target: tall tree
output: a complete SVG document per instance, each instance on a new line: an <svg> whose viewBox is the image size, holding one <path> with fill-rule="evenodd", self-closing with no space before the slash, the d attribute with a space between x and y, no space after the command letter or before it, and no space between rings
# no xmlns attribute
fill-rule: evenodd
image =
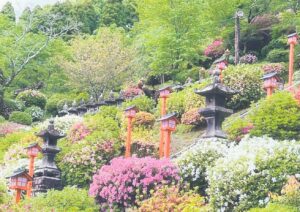
<svg viewBox="0 0 300 212"><path fill-rule="evenodd" d="M1 110L4 106L4 101L3 103L4 94L8 87L12 85L12 84L18 76L26 71L26 67L32 63L52 42L58 38L62 37L70 31L77 29L77 23L70 23L60 28L55 27L55 25L60 18L59 15L48 16L48 22L38 28L41 30L37 33L32 33L32 20L30 19L27 24L23 25L12 26L8 18L2 15L0 18L0 88L0 106Z"/></svg>
<svg viewBox="0 0 300 212"><path fill-rule="evenodd" d="M7 2L3 7L1 11L1 14L5 15L8 19L14 22L16 21L16 17L14 9L11 3L9 2Z"/></svg>
<svg viewBox="0 0 300 212"><path fill-rule="evenodd" d="M79 37L73 40L70 47L72 58L69 60L62 59L61 66L65 69L73 84L80 89L86 90L98 98L99 93L107 89L111 89L121 84L126 78L130 76L129 72L132 59L132 52L130 48L126 47L124 40L124 34L119 30L114 30L110 28L101 28L97 36L92 36L85 38Z"/></svg>

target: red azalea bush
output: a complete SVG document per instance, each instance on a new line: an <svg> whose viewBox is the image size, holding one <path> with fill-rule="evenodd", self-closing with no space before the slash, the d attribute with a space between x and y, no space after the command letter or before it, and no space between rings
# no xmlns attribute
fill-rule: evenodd
<svg viewBox="0 0 300 212"><path fill-rule="evenodd" d="M218 39L214 41L213 42L213 43L207 46L207 47L204 52L205 56L210 57L214 59L219 57L223 55L225 51L225 48L223 46L223 41L222 39Z"/></svg>
<svg viewBox="0 0 300 212"><path fill-rule="evenodd" d="M141 112L143 111L139 112L138 112L135 117L133 121L133 124L138 126L142 126L151 127L154 125L155 121L155 116L153 114L146 112Z"/></svg>
<svg viewBox="0 0 300 212"><path fill-rule="evenodd" d="M205 123L205 119L199 114L199 110L198 108L194 108L190 110L183 114L181 120L182 123L188 125L194 125L199 126L204 123Z"/></svg>
<svg viewBox="0 0 300 212"><path fill-rule="evenodd" d="M137 201L142 200L150 196L150 191L159 186L171 184L173 182L178 182L180 178L179 175L179 169L168 159L164 159L160 160L149 157L141 158L127 158L119 157L112 160L109 165L102 166L102 167L93 177L93 181L90 186L89 193L96 198L97 202L103 207L108 206L111 208L116 207L124 209L124 208L137 205Z"/></svg>
<svg viewBox="0 0 300 212"><path fill-rule="evenodd" d="M130 99L136 96L142 95L144 93L143 90L142 90L136 86L131 86L133 87L130 87L125 90L124 89L123 96L126 99Z"/></svg>
<svg viewBox="0 0 300 212"><path fill-rule="evenodd" d="M20 124L9 122L5 122L7 123L0 124L0 136L5 136L5 135L13 133L27 128L28 127Z"/></svg>
<svg viewBox="0 0 300 212"><path fill-rule="evenodd" d="M264 72L267 73L269 73L274 72L279 74L280 73L284 71L285 69L284 65L280 63L269 63L271 64L267 64L262 67Z"/></svg>
<svg viewBox="0 0 300 212"><path fill-rule="evenodd" d="M149 156L154 157L158 156L158 146L156 144L152 143L146 143L137 141L132 144L132 151L133 155L137 156L138 157L144 157Z"/></svg>
<svg viewBox="0 0 300 212"><path fill-rule="evenodd" d="M78 123L75 123L71 128L69 133L68 138L72 143L82 140L92 132L88 129L88 127L86 126L81 122Z"/></svg>

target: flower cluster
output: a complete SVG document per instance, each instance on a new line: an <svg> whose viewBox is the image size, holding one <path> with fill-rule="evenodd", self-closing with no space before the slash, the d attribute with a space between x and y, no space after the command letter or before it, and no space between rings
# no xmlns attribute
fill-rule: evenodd
<svg viewBox="0 0 300 212"><path fill-rule="evenodd" d="M226 144L221 141L202 140L190 150L181 155L177 159L177 164L179 165L181 176L183 180L189 183L192 188L198 187L198 191L203 195L205 195L205 190L208 186L207 178L207 170L208 166L213 166L217 159L224 156L228 150Z"/></svg>
<svg viewBox="0 0 300 212"><path fill-rule="evenodd" d="M15 123L9 122L5 122L7 123L0 124L0 136L5 136L5 135L13 133L21 130L25 130L29 128L28 126L23 125Z"/></svg>
<svg viewBox="0 0 300 212"><path fill-rule="evenodd" d="M177 185L178 186L170 186L172 187L165 186L159 189L154 193L152 197L142 202L139 210L140 212L161 211L209 211L207 206L206 208L204 198L192 191L187 192L181 188Z"/></svg>
<svg viewBox="0 0 300 212"><path fill-rule="evenodd" d="M198 108L194 108L192 109L191 109L182 115L181 121L183 124L190 125L194 125L199 126L205 122L205 119L200 115L199 110Z"/></svg>
<svg viewBox="0 0 300 212"><path fill-rule="evenodd" d="M267 64L262 67L265 73L269 73L274 72L279 74L280 73L284 71L285 69L284 65L280 63L269 63L271 64Z"/></svg>
<svg viewBox="0 0 300 212"><path fill-rule="evenodd" d="M218 39L214 41L213 42L213 43L207 46L204 52L205 56L209 57L214 58L214 59L219 57L223 55L225 51L225 48L223 46L223 41L222 39Z"/></svg>
<svg viewBox="0 0 300 212"><path fill-rule="evenodd" d="M138 112L135 117L133 121L133 124L139 126L152 127L154 124L155 120L155 116L150 113L146 112Z"/></svg>
<svg viewBox="0 0 300 212"><path fill-rule="evenodd" d="M82 122L83 120L83 118L79 116L73 115L65 115L67 116L60 117L56 117L52 120L54 120L54 125L55 129L61 132L62 133L66 134L71 127L72 126L76 123L78 122ZM49 121L46 121L40 124L39 123L38 129L41 130L46 129L48 126L49 125Z"/></svg>
<svg viewBox="0 0 300 212"><path fill-rule="evenodd" d="M144 93L143 90L142 90L139 88L135 86L131 87L130 87L125 90L124 89L123 96L126 99L132 99L132 98L143 94Z"/></svg>
<svg viewBox="0 0 300 212"><path fill-rule="evenodd" d="M248 64L252 64L257 62L257 60L258 60L256 56L252 54L247 54L243 56L240 58L240 63Z"/></svg>
<svg viewBox="0 0 300 212"><path fill-rule="evenodd" d="M91 182L92 175L103 165L107 163L114 157L120 154L118 150L115 146L115 142L111 141L97 141L93 142L83 141L81 143L77 143L71 150L71 151L64 155L63 159L59 162L59 166L62 171L62 176L67 185L75 185L85 187Z"/></svg>
<svg viewBox="0 0 300 212"><path fill-rule="evenodd" d="M134 205L136 205L137 201L144 199L150 195L150 190L157 186L170 184L179 180L179 169L167 159L158 160L150 157L140 158L125 158L119 157L112 160L109 165L103 166L93 177L93 181L89 190L91 195L95 196L97 202L102 205L106 204L111 207L116 206L124 208Z"/></svg>
<svg viewBox="0 0 300 212"><path fill-rule="evenodd" d="M246 211L252 207L266 205L269 201L268 192L279 193L286 181L288 176L298 174L300 169L300 143L293 141L277 141L270 138L252 138L242 140L238 145L231 147L226 155L215 162L215 166L208 168L208 179L209 183L208 194L210 197L210 202L215 210L228 211Z"/></svg>
<svg viewBox="0 0 300 212"><path fill-rule="evenodd" d="M68 140L69 140L73 143L77 142L78 141L82 140L87 136L90 134L90 130L81 122L77 122L79 123L75 123L71 128L68 135Z"/></svg>

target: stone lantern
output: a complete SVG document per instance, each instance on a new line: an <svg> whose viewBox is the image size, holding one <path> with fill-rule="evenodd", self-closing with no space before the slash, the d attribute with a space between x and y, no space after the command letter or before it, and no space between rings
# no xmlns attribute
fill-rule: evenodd
<svg viewBox="0 0 300 212"><path fill-rule="evenodd" d="M199 113L206 119L207 124L207 128L206 133L202 136L205 138L210 138L214 137L221 138L227 138L226 134L222 131L221 127L224 120L226 116L230 115L233 111L229 109L225 108L226 98L230 97L237 93L237 92L224 85L220 81L220 77L219 79L220 71L215 69L214 76L214 82L203 89L195 91L195 93L206 97L206 108L200 109Z"/></svg>
<svg viewBox="0 0 300 212"><path fill-rule="evenodd" d="M78 111L76 107L76 101L74 100L70 109L68 109L68 113L72 115L78 115Z"/></svg>
<svg viewBox="0 0 300 212"><path fill-rule="evenodd" d="M83 99L82 99L79 106L77 107L78 115L83 116L87 111L88 110Z"/></svg>
<svg viewBox="0 0 300 212"><path fill-rule="evenodd" d="M69 114L68 109L68 105L65 103L62 110L58 112L59 117L65 116L65 115Z"/></svg>
<svg viewBox="0 0 300 212"><path fill-rule="evenodd" d="M35 135L42 138L44 143L42 147L43 158L41 166L37 169L36 169L34 174L33 189L34 194L39 193L43 193L50 189L62 189L61 178L61 174L57 167L55 163L55 158L56 154L60 152L60 150L57 146L57 140L66 136L54 129L54 122L52 119L47 129L40 132Z"/></svg>

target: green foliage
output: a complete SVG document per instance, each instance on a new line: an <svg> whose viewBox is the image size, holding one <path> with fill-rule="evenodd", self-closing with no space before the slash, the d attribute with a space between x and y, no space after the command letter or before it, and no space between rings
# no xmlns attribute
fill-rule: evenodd
<svg viewBox="0 0 300 212"><path fill-rule="evenodd" d="M11 113L9 117L9 121L21 124L27 125L31 125L32 123L32 118L30 114L24 112L14 111L16 112Z"/></svg>
<svg viewBox="0 0 300 212"><path fill-rule="evenodd" d="M2 116L0 114L0 124L5 122L7 120Z"/></svg>
<svg viewBox="0 0 300 212"><path fill-rule="evenodd" d="M32 107L27 108L24 112L28 113L32 118L32 121L41 121L43 119L44 115L44 111L39 107L35 106L30 106Z"/></svg>
<svg viewBox="0 0 300 212"><path fill-rule="evenodd" d="M44 109L46 105L46 96L40 92L35 90L27 90L18 94L17 98L16 99L24 102L26 107L36 106L41 108Z"/></svg>
<svg viewBox="0 0 300 212"><path fill-rule="evenodd" d="M10 21L15 22L16 20L16 15L13 7L11 3L12 2L7 2L2 8L0 13L7 17Z"/></svg>
<svg viewBox="0 0 300 212"><path fill-rule="evenodd" d="M137 126L139 126L152 127L154 124L155 120L155 116L150 113L144 112L138 112L135 117L133 121L133 124Z"/></svg>
<svg viewBox="0 0 300 212"><path fill-rule="evenodd" d="M249 116L250 119L254 126L250 133L255 136L267 135L273 138L280 139L299 139L300 121L300 107L298 103L294 98L289 92L279 92L266 99L262 100L258 104L258 106L254 105L252 107L252 111Z"/></svg>
<svg viewBox="0 0 300 212"><path fill-rule="evenodd" d="M51 190L44 194L21 202L19 206L15 206L15 211L22 212L29 211L25 208L30 208L30 210L35 211L40 211L41 209L45 212L57 211L58 212L77 212L81 211L88 212L96 212L100 210L95 203L92 197L89 197L87 190L70 187L66 187L61 191L55 190Z"/></svg>
<svg viewBox="0 0 300 212"><path fill-rule="evenodd" d="M250 124L249 120L240 118L239 116L229 116L225 121L223 125L223 129L226 133L228 136L229 140L238 141L240 141L243 136L243 129L249 126Z"/></svg>
<svg viewBox="0 0 300 212"><path fill-rule="evenodd" d="M273 49L275 50L271 50L268 54L266 59L271 62L288 62L288 57L289 53L288 50L282 49Z"/></svg>
<svg viewBox="0 0 300 212"><path fill-rule="evenodd" d="M248 65L242 64L244 65L233 66L229 66L224 72L224 84L235 90L239 92L239 93L233 96L228 102L228 106L234 110L238 110L246 108L254 101L254 102L260 99L263 95L262 82L261 78L263 74L262 70L261 65Z"/></svg>
<svg viewBox="0 0 300 212"><path fill-rule="evenodd" d="M132 106L136 106L139 110L140 111L148 112L152 112L155 106L155 104L154 100L151 99L146 96L142 95L144 96L139 96L131 100L128 100L122 104L122 108L126 109L128 107Z"/></svg>
<svg viewBox="0 0 300 212"><path fill-rule="evenodd" d="M1 205L9 202L10 198L11 199L8 193L8 189L6 183L4 181L0 181L0 211L1 209Z"/></svg>

